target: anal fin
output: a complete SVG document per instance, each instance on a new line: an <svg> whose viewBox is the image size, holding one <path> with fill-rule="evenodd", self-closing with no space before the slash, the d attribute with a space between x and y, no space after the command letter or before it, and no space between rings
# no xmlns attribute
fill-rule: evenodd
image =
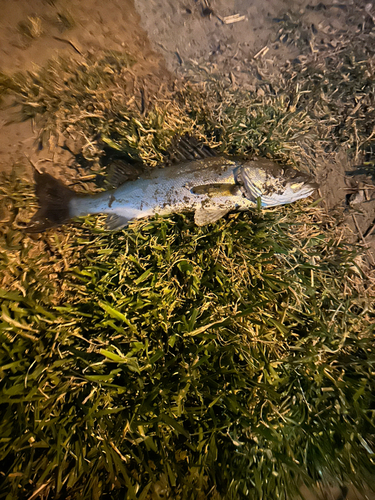
<svg viewBox="0 0 375 500"><path fill-rule="evenodd" d="M106 230L111 231L116 231L128 225L129 221L129 219L125 217L120 216L116 214L111 214L109 215L108 215L105 222L105 226Z"/></svg>
<svg viewBox="0 0 375 500"><path fill-rule="evenodd" d="M223 208L215 207L200 207L195 211L194 218L195 224L198 226L203 226L215 222L228 213L231 209L227 207Z"/></svg>

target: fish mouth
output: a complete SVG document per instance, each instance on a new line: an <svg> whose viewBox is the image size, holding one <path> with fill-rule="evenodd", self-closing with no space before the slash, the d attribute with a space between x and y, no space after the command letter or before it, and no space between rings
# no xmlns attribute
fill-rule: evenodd
<svg viewBox="0 0 375 500"><path fill-rule="evenodd" d="M293 191L295 191L296 195L302 196L305 197L310 195L319 187L317 183L313 182L303 182L298 188L294 190L292 185L290 186Z"/></svg>

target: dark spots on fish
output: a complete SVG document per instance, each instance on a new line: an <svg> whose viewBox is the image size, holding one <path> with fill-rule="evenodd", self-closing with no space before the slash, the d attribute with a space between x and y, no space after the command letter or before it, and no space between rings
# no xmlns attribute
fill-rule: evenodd
<svg viewBox="0 0 375 500"><path fill-rule="evenodd" d="M116 199L114 195L112 193L110 196L108 207L109 205L109 208L111 208L114 201L116 201Z"/></svg>
<svg viewBox="0 0 375 500"><path fill-rule="evenodd" d="M211 201L208 199L204 199L206 200L203 200L201 204L202 208L209 207L211 205Z"/></svg>
<svg viewBox="0 0 375 500"><path fill-rule="evenodd" d="M164 179L169 179L175 180L177 176L182 176L185 174L196 173L198 176L205 171L210 171L210 175L219 175L227 170L231 166L236 167L236 162L225 158L219 157L214 157L210 158L199 160L181 163L176 169L174 168L164 169ZM157 169L153 170L156 174Z"/></svg>

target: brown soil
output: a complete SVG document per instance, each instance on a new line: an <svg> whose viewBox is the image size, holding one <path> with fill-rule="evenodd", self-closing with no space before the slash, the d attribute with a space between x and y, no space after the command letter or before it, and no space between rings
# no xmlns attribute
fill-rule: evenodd
<svg viewBox="0 0 375 500"><path fill-rule="evenodd" d="M254 89L258 76L250 63L255 58L262 58L275 75L288 62L332 41L339 31L354 32L361 23L367 22L366 2L353 0L331 1L324 5L317 0L251 0L213 0L209 2L194 0L135 0L135 7L132 0L86 0L82 2L71 0L0 0L0 71L7 73L30 70L36 65L42 65L49 59L58 55L71 55L79 58L81 54L94 53L100 49L125 50L136 58L131 75L134 81L134 92L138 92L138 83L146 84L150 96L163 82L172 81L176 74L195 80L203 80L207 71L215 72L234 85ZM62 167L68 153L61 151L37 150L33 123L15 121L14 109L3 105L0 114L0 170L9 170L17 161L25 162L25 154L36 163L46 161L56 163L56 154ZM322 190L328 209L342 207L350 180L346 175L346 170L351 168L344 153L323 167L324 186ZM314 37L308 31L300 44L285 44L277 40L278 21L292 8L294 16L310 27ZM375 201L359 200L348 216L355 239L361 240L361 233L365 233L374 221ZM22 26L38 19L42 22L36 25L34 36L28 36ZM235 15L244 16L239 22L225 24L225 17ZM353 500L361 497L352 490L346 498ZM311 492L305 498L315 498Z"/></svg>
<svg viewBox="0 0 375 500"><path fill-rule="evenodd" d="M307 40L301 39L298 44L273 43L277 38L280 20L289 12L294 18L314 30L315 43L322 45L335 36L336 29L352 29L363 20L364 10L355 9L354 1L321 3L317 0L268 0L213 0L209 2L211 13L205 16L206 1L187 0L183 2L175 2L171 0L135 0L135 6L141 17L141 25L147 32L154 48L164 55L169 69L180 74L187 74L192 64L205 66L208 62L215 66L219 74L233 80L242 87L254 87L254 76L249 69L249 61L254 57L262 57L259 51L268 46L268 50L263 56L272 63L275 72L289 60L292 60L300 55ZM228 17L238 14L243 20L227 24ZM305 32L303 37L312 39L311 32Z"/></svg>
<svg viewBox="0 0 375 500"><path fill-rule="evenodd" d="M169 78L163 57L152 50L146 34L139 26L140 18L134 8L132 0L112 0L105 2L98 0L88 0L84 2L76 2L72 0L37 0L30 2L26 0L0 0L0 7L2 14L0 18L0 71L9 74L19 71L31 70L37 66L43 66L49 59L59 56L74 56L80 59L80 54L94 54L100 50L126 51L137 59L131 71L135 89L141 83L145 82L149 88L149 94L165 80ZM0 110L0 170L9 170L15 162L25 162L25 154L34 162L51 161L52 151L37 151L36 137L30 121L20 123L17 119L17 112L11 107L2 106ZM28 23L32 19L40 19L42 34L33 38L26 36L20 29L22 25ZM61 150L53 151L55 164L57 159L63 164L70 154Z"/></svg>

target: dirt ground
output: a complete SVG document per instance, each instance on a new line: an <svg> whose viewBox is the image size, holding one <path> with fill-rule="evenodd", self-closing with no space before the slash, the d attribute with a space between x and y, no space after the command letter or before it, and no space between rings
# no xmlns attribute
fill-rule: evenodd
<svg viewBox="0 0 375 500"><path fill-rule="evenodd" d="M249 69L249 62L252 58L263 57L272 64L275 72L289 60L293 60L301 54L301 49L292 44L276 43L278 31L278 23L288 13L295 15L308 26L314 25L316 32L315 39L326 40L338 29L351 29L362 20L364 10L356 10L353 1L321 3L317 0L275 0L268 1L256 0L211 0L211 2L190 0L175 2L171 0L135 0L135 6L141 17L141 25L147 33L154 49L163 54L169 70L181 74L189 74L190 65L207 65L207 61L215 66L218 72L243 88L254 88L254 75ZM239 21L234 22L232 16L238 16ZM259 52L267 47L267 52Z"/></svg>
<svg viewBox="0 0 375 500"><path fill-rule="evenodd" d="M318 0L213 0L209 2L197 0L120 0L86 0L82 2L70 0L0 0L0 71L9 74L19 71L32 70L35 65L43 65L49 59L58 55L70 55L80 58L82 54L93 53L100 49L125 50L136 59L130 75L134 82L134 92L138 91L137 83L146 84L149 96L163 83L170 82L178 76L195 81L204 79L208 71L216 73L236 87L254 89L259 78L250 62L261 57L270 71L277 75L283 66L307 54L333 43L338 32L353 32L371 18L372 5L360 0L330 0L323 3ZM0 170L7 171L17 162L25 163L25 155L40 166L45 162L54 162L58 173L63 172L68 153L64 151L37 150L34 124L30 121L20 122L6 99L0 111ZM325 166L322 173L326 188L322 192L328 209L342 206L351 181L345 174L351 167L343 154ZM290 12L311 29L301 45L283 43L278 39L279 21ZM374 222L375 200L363 199L352 210L349 216L353 233L359 240ZM37 33L32 37L26 34L24 26L29 26L34 21ZM339 492L324 491L322 498L338 498ZM354 491L350 491L347 498L352 500L362 498ZM305 498L315 498L311 492Z"/></svg>
<svg viewBox="0 0 375 500"><path fill-rule="evenodd" d="M275 76L287 65L317 53L324 57L324 51L335 46L339 36L350 36L373 20L372 5L362 0L334 0L328 3L315 0L274 0L266 2L259 0L188 0L181 1L160 0L111 0L105 3L94 0L75 2L71 0L0 0L0 71L7 73L29 70L58 55L70 55L79 58L81 54L95 54L99 49L125 50L136 58L136 62L129 75L133 80L134 95L139 93L139 85L148 87L148 97L164 82L183 76L191 81L203 80L214 73L234 87L253 90L264 76L258 73L254 61L261 61L266 74ZM355 168L342 152L314 167L321 185L320 194L328 210L345 210L346 223L349 229L348 238L367 247L367 262L375 267L375 238L374 229L375 197L373 189L367 190L367 179L359 181L345 174ZM61 149L36 151L34 124L30 121L18 123L14 108L3 106L0 110L0 169L9 170L15 162L25 162L25 154L40 167L46 162L51 172L51 159L57 174L64 175L64 166L69 159L69 153ZM300 24L303 28L296 43L289 43L284 36L280 37L280 25L286 22L292 25ZM360 193L352 207L347 206L348 188ZM27 30L39 19L40 25L34 26L33 36L28 36Z"/></svg>
<svg viewBox="0 0 375 500"><path fill-rule="evenodd" d="M112 0L106 3L95 0L76 2L69 0L34 0L30 2L23 0L0 0L0 7L2 14L0 18L0 71L9 74L19 71L31 70L46 63L49 59L59 56L75 56L79 59L81 54L95 54L98 49L125 51L135 56L136 60L131 77L136 82L147 81L152 91L153 81L158 87L164 79L169 77L162 56L152 51L146 35L139 27L140 20L131 0ZM3 106L0 110L0 170L9 170L15 162L25 162L25 155L42 167L44 161L52 162L52 151L38 151L36 145L36 136L32 121L19 122L16 111L10 106ZM40 35L33 38L26 36L22 30L22 24L26 24L34 19L42 19ZM65 150L54 151L53 159L54 163L63 165L70 155Z"/></svg>

